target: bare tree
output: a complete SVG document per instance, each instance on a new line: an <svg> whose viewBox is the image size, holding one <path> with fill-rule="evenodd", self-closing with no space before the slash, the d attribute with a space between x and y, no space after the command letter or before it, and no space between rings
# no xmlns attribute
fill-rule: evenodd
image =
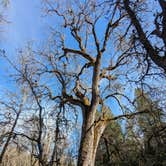
<svg viewBox="0 0 166 166"><path fill-rule="evenodd" d="M10 140L14 135L14 143L26 153L31 155L31 165L36 165L36 164L44 166L48 165L50 166L57 165L61 165L65 162L61 159L68 155L64 152L68 147L67 143L68 141L68 134L71 130L72 124L68 125L69 121L65 118L65 114L61 103L55 102L50 101L48 94L49 90L46 86L44 82L42 82L44 77L43 78L40 76L44 71L38 70L40 65L38 60L34 58L30 45L24 51L20 51L17 64L12 61L6 56L4 56L7 61L12 66L15 71L14 78L18 86L22 86L26 88L26 101L24 97L24 103L21 104L21 109L17 115L16 120L13 123L13 118L10 122L14 124L11 131L4 149L6 150ZM12 107L8 111L10 115L10 113L12 108L14 109L16 104L9 99L9 104L4 106ZM23 110L23 113L17 129L18 130L14 130L16 124L20 117L19 116ZM4 154L3 150L2 152L3 156ZM15 99L17 100L17 96Z"/></svg>
<svg viewBox="0 0 166 166"><path fill-rule="evenodd" d="M9 101L5 101L1 100L0 102L1 106L1 111L3 112L0 114L6 118L0 123L3 126L10 125L7 127L7 131L1 135L1 141L3 141L2 147L0 155L0 163L2 163L3 159L4 156L10 143L10 142L14 136L14 132L16 127L18 124L19 119L20 115L23 110L24 105L26 101L27 93L25 88L23 89L22 90L22 95L21 93L22 98L20 102L15 94L14 94L11 96L10 97ZM12 100L13 99L15 100ZM18 103L19 102L21 103Z"/></svg>
<svg viewBox="0 0 166 166"><path fill-rule="evenodd" d="M119 35L122 27L119 26L125 24L126 13L119 10L119 1L113 1L109 7L103 6L101 3L93 1L88 1L83 3L80 1L76 3L72 2L69 5L66 1L67 7L46 0L47 10L48 13L54 13L61 18L60 23L61 23L60 30L53 31L54 39L49 45L49 49L38 53L46 59L40 68L47 77L51 77L55 76L55 80L58 82L59 88L53 88L53 86L46 86L50 99L60 102L64 108L75 106L82 110L82 119L83 119L80 145L78 157L78 165L82 165L89 166L94 165L96 152L99 141L102 134L109 121L138 114L137 112L132 114L124 114L117 117L111 117L110 108L106 106L106 100L112 98L118 102L121 107L121 104L118 99L118 95L126 99L128 103L132 104L132 101L126 96L121 93L116 81L117 77L113 74L120 66L124 71L125 69L124 65L129 66L131 61L128 59L130 55L128 51L132 46L120 47L126 43L119 41ZM103 25L99 31L99 24L103 22ZM112 13L108 13L108 9L111 9ZM70 42L74 43L66 45ZM116 48L120 50L115 51ZM147 111L144 109L143 113ZM99 118L97 115L99 112Z"/></svg>

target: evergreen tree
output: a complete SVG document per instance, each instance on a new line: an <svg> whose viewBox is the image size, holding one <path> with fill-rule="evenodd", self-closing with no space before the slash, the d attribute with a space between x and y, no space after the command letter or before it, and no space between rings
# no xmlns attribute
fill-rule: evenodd
<svg viewBox="0 0 166 166"><path fill-rule="evenodd" d="M149 112L146 114L140 114L131 119L126 119L126 125L125 130L126 131L122 132L122 126L118 122L114 121L109 124L104 133L100 142L97 153L96 160L96 166L109 166L107 165L114 166L155 166L164 166L166 163L166 133L165 135L166 124L164 121L164 112L159 106L158 102L152 100L148 94L144 93L139 89L136 89L135 93L136 109L139 113L139 111L147 110Z"/></svg>

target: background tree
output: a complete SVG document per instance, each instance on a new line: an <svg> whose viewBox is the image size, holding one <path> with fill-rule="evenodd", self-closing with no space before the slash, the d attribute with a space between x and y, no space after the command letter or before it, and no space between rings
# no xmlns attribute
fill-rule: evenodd
<svg viewBox="0 0 166 166"><path fill-rule="evenodd" d="M2 147L1 149L0 158L0 163L2 163L3 159L3 158L12 139L15 135L14 133L18 124L18 121L21 113L22 113L24 105L26 101L27 96L25 87L22 90L22 94L20 94L21 98L20 101L17 95L11 93L9 102L7 99L5 99L6 101L1 100L0 105L1 103L1 119L0 124L2 128L1 135L0 143Z"/></svg>
<svg viewBox="0 0 166 166"><path fill-rule="evenodd" d="M165 159L165 137L166 137L165 133L166 125L164 121L165 117L165 114L163 110L159 108L158 104L150 99L146 94L144 94L139 90L136 91L137 101L137 108L139 112L142 109L146 109L150 110L150 113L147 115L141 116L141 114L138 118L138 123L140 130L144 137L143 142L144 140L144 153L146 160L146 165L154 163L154 165L164 165Z"/></svg>
<svg viewBox="0 0 166 166"><path fill-rule="evenodd" d="M19 109L17 107L18 97L22 96L20 92L17 97L16 95L13 102L11 96L9 99L5 98L6 102L1 102L2 106L1 107L2 125L4 125L3 129L7 128L9 130L6 124L11 122L11 132L5 131L10 134L3 136L4 132L1 134L2 142L6 142L2 151L1 156L7 156L9 156L2 160L4 164L15 160L11 160L12 155L9 151L22 151L29 161L27 161L29 165L61 165L65 163L68 164L68 162L64 160L67 158L69 159L71 154L68 154L68 143L70 135L69 133L72 132L72 126L76 124L71 123L68 126L69 120L65 119L63 110L59 103L55 103L49 100L48 99L48 95L44 84L40 85L39 78L40 73L37 72L37 65L34 60L33 53L31 49L28 45L24 51L19 51L18 62L20 63L15 63L6 56L4 56L10 65L14 70L13 78L16 82L18 87L23 86L26 90L26 101L24 96L23 98L24 100ZM12 109L16 114L16 119L13 114L13 120L11 117ZM16 162L22 156L18 154L15 161ZM6 112L3 111L5 107ZM10 120L9 122L5 118ZM7 136L7 141L5 140ZM9 141L11 143L9 146ZM5 154L6 150L7 151L6 155ZM22 116L19 114L22 113Z"/></svg>
<svg viewBox="0 0 166 166"><path fill-rule="evenodd" d="M137 109L139 111L146 109L150 110L148 114L143 115L139 115L132 119L126 120L126 129L122 128L122 126L115 122L112 122L116 125L110 123L104 133L101 139L97 153L98 158L96 158L96 165L161 165L165 165L165 142L166 138L165 131L165 118L164 111L159 108L157 102L151 100L148 94L143 93L141 89L137 89L135 93Z"/></svg>

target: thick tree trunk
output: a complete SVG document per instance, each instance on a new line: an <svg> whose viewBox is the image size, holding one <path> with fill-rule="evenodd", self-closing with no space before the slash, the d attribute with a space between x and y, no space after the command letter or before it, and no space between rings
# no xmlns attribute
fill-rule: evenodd
<svg viewBox="0 0 166 166"><path fill-rule="evenodd" d="M84 114L86 115L83 118L82 130L81 137L80 147L79 151L78 162L78 166L91 166L93 150L94 133L94 126L95 116L95 112L91 112L93 111Z"/></svg>
<svg viewBox="0 0 166 166"><path fill-rule="evenodd" d="M95 123L96 116L96 112L88 112L88 113L83 122L82 131L81 141L80 146L78 160L78 166L94 166L95 164L96 151L97 151L98 144L100 140L101 136L103 133L107 125L107 122L103 120Z"/></svg>

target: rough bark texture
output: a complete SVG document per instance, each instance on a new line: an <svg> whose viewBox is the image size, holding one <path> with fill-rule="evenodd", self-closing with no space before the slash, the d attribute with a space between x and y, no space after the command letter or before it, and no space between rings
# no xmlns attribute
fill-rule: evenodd
<svg viewBox="0 0 166 166"><path fill-rule="evenodd" d="M81 141L80 145L78 161L78 166L92 166L93 147L94 137L94 123L95 117L94 119L95 115L94 112L89 112L86 118L84 119L82 129Z"/></svg>
<svg viewBox="0 0 166 166"><path fill-rule="evenodd" d="M96 115L96 111L90 112L88 112L87 116L86 114L83 123L82 129L82 133L80 146L79 153L78 162L78 166L94 166L95 164L95 160L97 148L101 137L108 123L107 119L109 118L107 112L105 111L111 111L107 109L103 109L102 112L102 116L101 114L99 118L97 121ZM105 116L106 115L108 116Z"/></svg>

